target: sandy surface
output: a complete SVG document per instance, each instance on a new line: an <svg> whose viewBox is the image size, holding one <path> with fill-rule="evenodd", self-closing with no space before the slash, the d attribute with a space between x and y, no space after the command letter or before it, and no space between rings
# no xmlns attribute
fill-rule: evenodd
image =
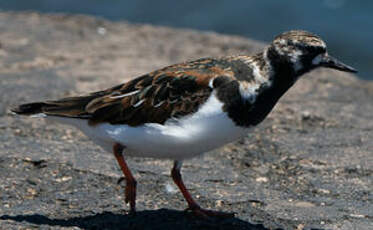
<svg viewBox="0 0 373 230"><path fill-rule="evenodd" d="M201 220L183 212L186 204L169 177L172 162L146 159L129 159L128 162L138 181L137 216L127 215L123 197L123 184L116 184L121 174L111 154L106 153L91 142L76 129L66 126L45 123L42 119L36 119L13 116L7 112L9 108L21 103L84 93L108 87L163 66L200 57L255 52L263 47L262 43L238 37L144 25L134 25L123 22L115 23L87 16L44 15L33 13L0 13L0 229L230 229L373 229L373 118L373 83L359 80L354 76L329 70L318 70L305 76L281 100L269 117L244 139L196 159L186 161L183 171L186 184L201 205L208 208L236 212L236 218L225 220Z"/></svg>

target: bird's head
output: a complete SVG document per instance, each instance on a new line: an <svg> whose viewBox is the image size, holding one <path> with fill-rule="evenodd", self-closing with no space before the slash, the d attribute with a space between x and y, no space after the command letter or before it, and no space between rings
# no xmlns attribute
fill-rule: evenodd
<svg viewBox="0 0 373 230"><path fill-rule="evenodd" d="M341 62L328 54L325 42L319 37L309 32L297 30L285 32L276 37L267 49L265 53L267 60L269 60L273 66L289 72L293 75L297 77L318 67L326 67L348 72L357 72L355 69Z"/></svg>

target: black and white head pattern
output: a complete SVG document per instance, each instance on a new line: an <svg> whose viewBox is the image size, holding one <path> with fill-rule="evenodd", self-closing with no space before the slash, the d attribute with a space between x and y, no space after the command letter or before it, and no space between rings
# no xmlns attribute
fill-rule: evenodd
<svg viewBox="0 0 373 230"><path fill-rule="evenodd" d="M324 41L319 37L309 32L303 31L295 30L280 34L275 38L269 48L272 56L268 58L270 58L272 63L275 64L286 65L293 70L294 74L298 76L302 74L311 70L319 65L322 60L323 56L326 55L326 45Z"/></svg>

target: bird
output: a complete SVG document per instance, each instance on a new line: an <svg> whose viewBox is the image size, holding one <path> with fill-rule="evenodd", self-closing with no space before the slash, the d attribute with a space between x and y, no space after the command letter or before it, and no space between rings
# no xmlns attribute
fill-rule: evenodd
<svg viewBox="0 0 373 230"><path fill-rule="evenodd" d="M114 155L126 180L125 193L125 203L129 204L131 214L136 212L136 181L126 161L127 157L139 157L174 160L170 175L188 204L187 210L200 217L231 217L235 214L202 208L193 198L184 184L181 173L182 164L186 160L218 148L243 137L266 118L278 101L304 74L319 67L326 67L346 72L357 73L355 69L329 55L326 44L319 36L307 31L299 30L291 30L280 34L260 52L252 55L236 55L220 57L207 57L168 66L140 76L129 81L104 90L73 97L22 104L11 110L16 114L40 117L76 127L105 150Z"/></svg>

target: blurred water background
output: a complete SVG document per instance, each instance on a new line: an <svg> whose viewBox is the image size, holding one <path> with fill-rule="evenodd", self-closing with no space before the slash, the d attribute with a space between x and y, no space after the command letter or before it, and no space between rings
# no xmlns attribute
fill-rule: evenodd
<svg viewBox="0 0 373 230"><path fill-rule="evenodd" d="M165 0L154 1L146 0L26 0L0 0L0 11L20 11L29 10L50 13L54 12L87 14L97 16L116 21L121 20L137 23L147 23L182 28L190 28L227 34L234 34L269 42L277 34L290 29L302 29L311 31L319 35L327 41L330 53L359 70L358 76L364 79L373 80L373 1L363 0L315 0L311 1L289 0L192 0L185 1Z"/></svg>

